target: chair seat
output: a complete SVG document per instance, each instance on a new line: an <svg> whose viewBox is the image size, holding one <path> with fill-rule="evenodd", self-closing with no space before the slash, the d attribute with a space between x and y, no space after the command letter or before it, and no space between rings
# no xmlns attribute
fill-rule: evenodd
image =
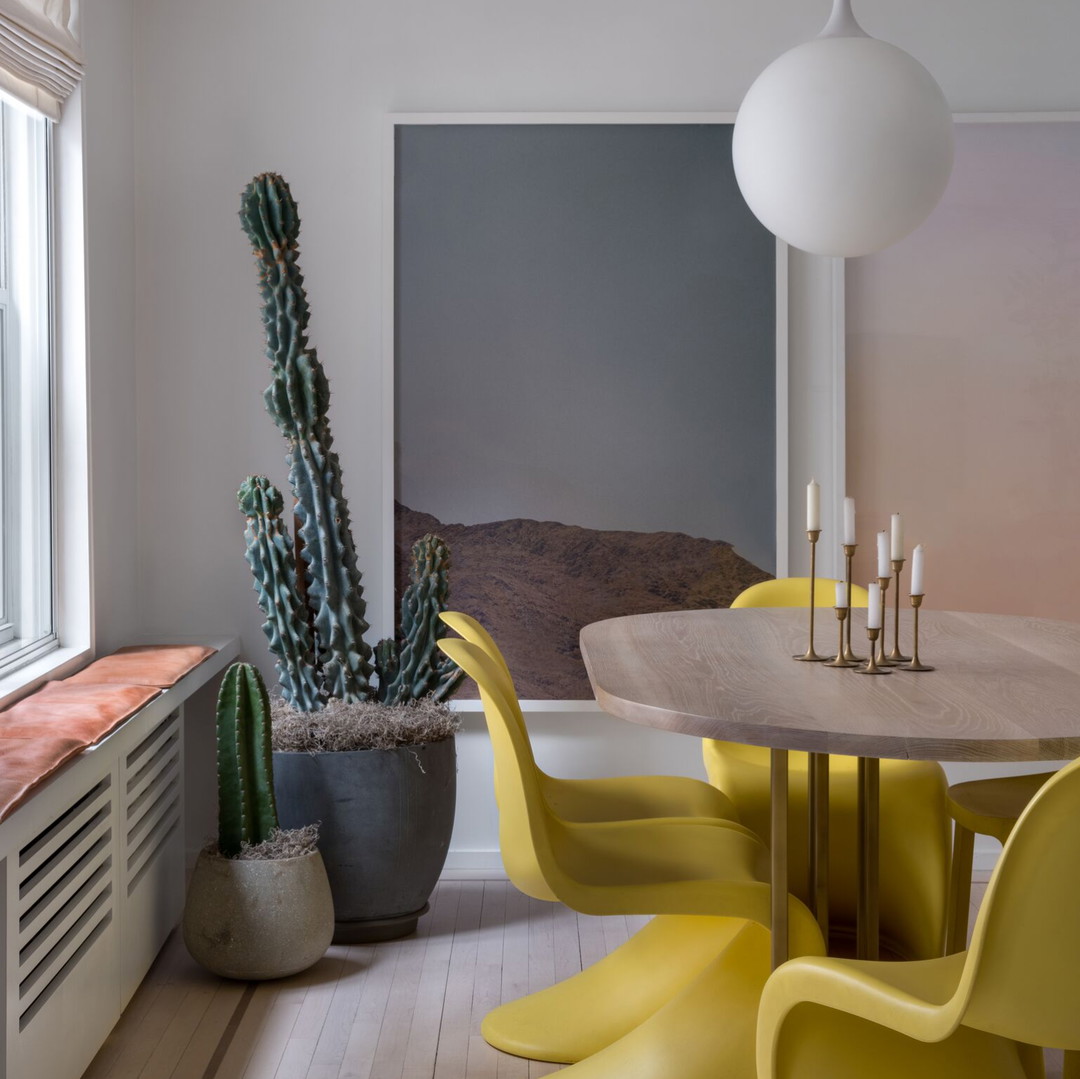
<svg viewBox="0 0 1080 1079"><path fill-rule="evenodd" d="M1004 843L1023 810L1038 791L1055 772L1044 772L981 779L955 784L948 788L947 801L949 812L955 821L973 833L991 836Z"/></svg>
<svg viewBox="0 0 1080 1079"><path fill-rule="evenodd" d="M876 1079L984 1079L1031 1079L1025 1065L1024 1049L1013 1042L962 1026L943 1042L925 1043L860 1018L833 1009L806 1004L789 1016L775 1063L774 1079L863 1079L872 1075Z"/></svg>
<svg viewBox="0 0 1080 1079"><path fill-rule="evenodd" d="M649 775L570 779L539 773L544 796L552 812L565 821L579 822L641 819L659 817L701 817L738 821L738 814L731 800L717 788L701 780L683 776Z"/></svg>

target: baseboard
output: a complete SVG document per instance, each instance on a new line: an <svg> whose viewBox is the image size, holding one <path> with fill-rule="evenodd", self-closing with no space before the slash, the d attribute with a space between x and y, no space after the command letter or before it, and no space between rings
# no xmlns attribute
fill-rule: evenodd
<svg viewBox="0 0 1080 1079"><path fill-rule="evenodd" d="M440 879L449 881L456 880L504 880L508 879L498 851L484 850L451 850L448 854Z"/></svg>

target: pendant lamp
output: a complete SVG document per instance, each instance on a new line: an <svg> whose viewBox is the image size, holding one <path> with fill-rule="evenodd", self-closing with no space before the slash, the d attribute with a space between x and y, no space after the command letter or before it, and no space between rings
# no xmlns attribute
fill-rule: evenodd
<svg viewBox="0 0 1080 1079"><path fill-rule="evenodd" d="M914 230L931 212L943 193L953 164L953 121L943 92L925 68L901 49L867 35L854 19L849 0L835 0L831 16L820 36L781 55L752 84L739 110L733 133L733 162L737 182L750 209L767 228L788 243L811 253L834 256L857 256L881 250Z"/></svg>

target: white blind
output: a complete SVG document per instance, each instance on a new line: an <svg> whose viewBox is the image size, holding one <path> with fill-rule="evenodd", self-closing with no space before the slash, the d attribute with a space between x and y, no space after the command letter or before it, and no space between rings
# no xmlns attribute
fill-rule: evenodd
<svg viewBox="0 0 1080 1079"><path fill-rule="evenodd" d="M82 76L82 52L74 33L77 0L0 0L0 88L53 120L59 120L61 104L76 87Z"/></svg>

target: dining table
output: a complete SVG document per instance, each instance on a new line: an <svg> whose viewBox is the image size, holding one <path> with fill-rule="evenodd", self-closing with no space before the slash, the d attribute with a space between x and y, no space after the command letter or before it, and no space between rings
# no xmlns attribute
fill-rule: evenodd
<svg viewBox="0 0 1080 1079"><path fill-rule="evenodd" d="M621 719L682 734L765 747L770 751L772 965L787 959L787 859L788 751L809 752L811 902L825 890L828 855L828 759L834 753L858 757L858 860L857 935L860 957L877 958L878 776L880 758L975 762L1058 761L1080 757L1080 624L1026 616L920 610L918 653L927 671L890 667L888 675L861 678L853 670L794 660L807 649L808 611L792 607L674 611L612 618L584 626L580 636L581 650L597 702L603 710ZM867 651L866 610L852 609L852 638ZM826 654L834 629L819 613L816 647ZM907 610L899 623L902 645L911 647L912 618Z"/></svg>

